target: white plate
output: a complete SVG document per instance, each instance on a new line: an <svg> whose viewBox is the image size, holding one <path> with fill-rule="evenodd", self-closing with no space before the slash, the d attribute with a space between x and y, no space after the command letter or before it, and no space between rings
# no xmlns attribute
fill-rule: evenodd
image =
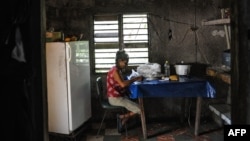
<svg viewBox="0 0 250 141"><path fill-rule="evenodd" d="M135 81L134 84L140 84L142 82L139 81Z"/></svg>
<svg viewBox="0 0 250 141"><path fill-rule="evenodd" d="M165 77L164 79L158 80L161 81L169 81L169 77Z"/></svg>
<svg viewBox="0 0 250 141"><path fill-rule="evenodd" d="M167 80L158 80L161 82L165 82L169 80Z"/></svg>

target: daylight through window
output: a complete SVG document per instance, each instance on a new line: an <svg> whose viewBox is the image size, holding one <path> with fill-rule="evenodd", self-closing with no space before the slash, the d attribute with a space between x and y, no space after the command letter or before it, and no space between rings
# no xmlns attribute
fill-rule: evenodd
<svg viewBox="0 0 250 141"><path fill-rule="evenodd" d="M148 23L147 14L124 14L122 15L96 15L94 18L94 38L95 70L96 73L104 73L108 71L115 63L115 54L119 48L124 48L129 55L130 59L129 60L129 65L136 66L143 64L148 63Z"/></svg>

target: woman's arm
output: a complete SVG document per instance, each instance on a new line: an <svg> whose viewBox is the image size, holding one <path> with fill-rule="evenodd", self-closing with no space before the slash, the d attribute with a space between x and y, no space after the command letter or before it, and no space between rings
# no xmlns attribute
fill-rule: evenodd
<svg viewBox="0 0 250 141"><path fill-rule="evenodd" d="M141 75L140 77L134 77L129 80L124 80L119 73L119 71L117 70L115 71L114 72L113 76L114 78L122 88L129 86L130 84L136 81L141 81L142 79Z"/></svg>

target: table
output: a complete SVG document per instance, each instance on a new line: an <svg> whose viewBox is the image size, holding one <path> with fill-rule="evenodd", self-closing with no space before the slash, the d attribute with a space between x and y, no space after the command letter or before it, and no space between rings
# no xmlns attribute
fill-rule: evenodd
<svg viewBox="0 0 250 141"><path fill-rule="evenodd" d="M129 88L131 93L130 98L135 99L137 98L140 106L141 108L141 118L142 130L144 139L148 138L147 137L147 132L145 116L144 108L143 103L143 98L158 97L172 97L170 98L177 97L197 97L196 113L195 126L194 133L197 137L199 128L200 121L201 105L202 99L203 97L210 98L215 98L215 93L216 95L215 89L211 86L209 82L204 79L200 78L192 77L188 76L190 77L180 77L178 81L160 80L150 80L139 82L135 82L131 84Z"/></svg>

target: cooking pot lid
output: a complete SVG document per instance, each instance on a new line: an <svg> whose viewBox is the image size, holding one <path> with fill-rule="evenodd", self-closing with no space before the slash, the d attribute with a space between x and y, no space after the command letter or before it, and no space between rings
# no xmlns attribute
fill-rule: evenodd
<svg viewBox="0 0 250 141"><path fill-rule="evenodd" d="M182 61L180 62L175 63L175 65L191 65L191 63L187 63L187 62Z"/></svg>
<svg viewBox="0 0 250 141"><path fill-rule="evenodd" d="M191 65L191 63L181 62L177 63L175 64L177 65Z"/></svg>

